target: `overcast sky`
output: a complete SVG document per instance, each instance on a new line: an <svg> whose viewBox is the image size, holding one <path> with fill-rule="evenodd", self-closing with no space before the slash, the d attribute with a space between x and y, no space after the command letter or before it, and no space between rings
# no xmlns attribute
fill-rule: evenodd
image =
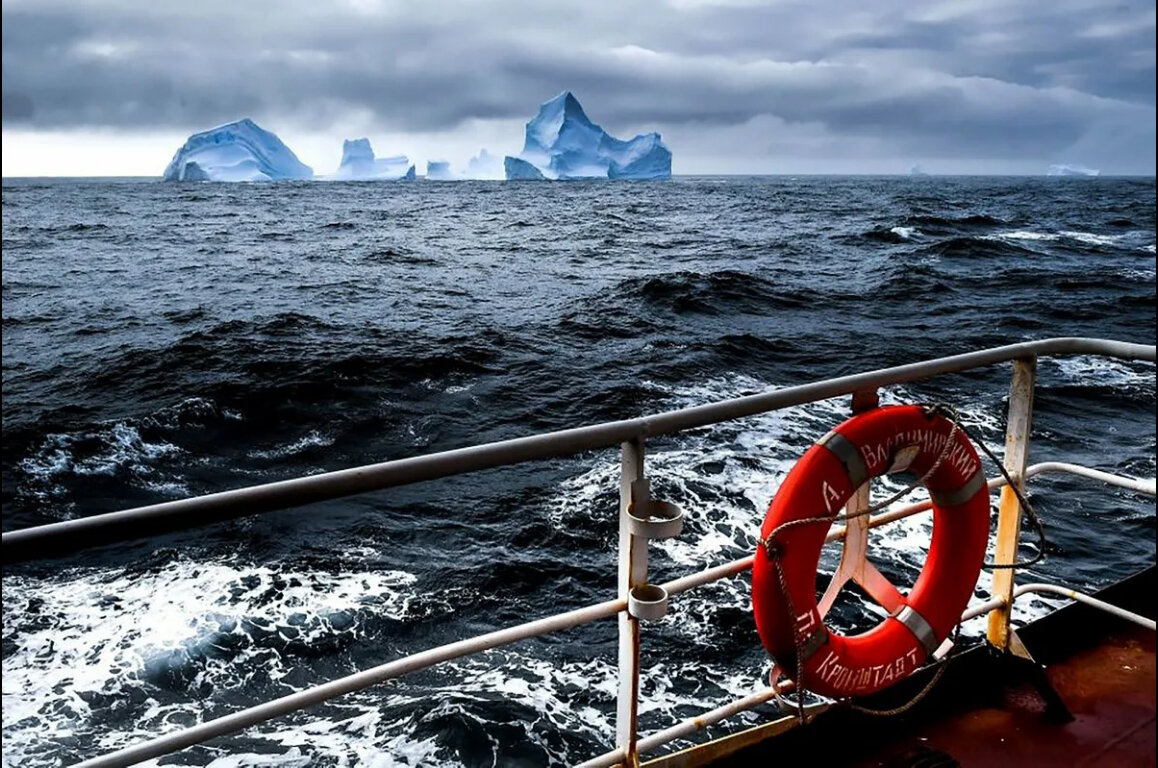
<svg viewBox="0 0 1158 768"><path fill-rule="evenodd" d="M247 116L276 133L319 174L337 167L343 138L369 136L378 155L408 154L412 160L446 159L459 166L480 149L513 154L521 150L524 124L541 103L565 89L575 93L592 119L620 137L657 129L673 152L674 173L905 173L915 163L934 173L1043 173L1050 163L1082 164L1109 173L1155 173L1155 3L1131 0L798 0L761 3L738 0L615 0L429 0L425 2L285 0L200 0L183 4L131 0L3 0L3 175L157 175L191 132Z"/></svg>

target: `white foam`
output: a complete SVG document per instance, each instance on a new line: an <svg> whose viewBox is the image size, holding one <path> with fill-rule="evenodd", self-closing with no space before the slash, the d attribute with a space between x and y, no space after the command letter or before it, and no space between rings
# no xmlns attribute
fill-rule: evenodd
<svg viewBox="0 0 1158 768"><path fill-rule="evenodd" d="M68 473L83 475L113 475L122 468L139 468L142 462L157 459L180 452L179 447L164 441L150 443L143 440L137 427L124 422L117 422L94 433L81 435L67 434L48 434L40 449L21 463L21 468L30 475L44 477ZM83 442L95 441L100 442L100 450L88 456L78 457L75 450Z"/></svg>
<svg viewBox="0 0 1158 768"><path fill-rule="evenodd" d="M534 654L536 646L515 646L438 665L436 673L418 689L401 684L388 689L383 701L383 689L358 692L342 698L342 709L360 713L345 719L314 717L288 725L277 720L251 730L247 736L307 755L313 764L392 766L462 765L461 761L435 738L418 734L426 722L442 718L471 721L498 748L491 734L497 726L510 725L509 714L516 707L535 715L513 723L526 731L528 740L545 751L550 764L572 764L576 757L558 749L557 733L587 736L593 744L604 743L614 732L613 714L617 683L617 668L609 661L598 657L582 662L547 659ZM382 714L387 711L423 712L420 717L408 715L392 721ZM491 719L492 703L500 698L508 704ZM655 668L642 674L646 684L664 672Z"/></svg>
<svg viewBox="0 0 1158 768"><path fill-rule="evenodd" d="M182 454L182 448L163 440L146 441L136 426L124 421L101 425L91 432L48 434L39 447L18 465L25 476L25 490L40 498L61 502L68 494L61 481L70 475L91 476L113 476L124 473L135 486L181 495L190 493L187 484L177 476L164 474L155 466L158 461ZM68 517L72 509L55 504L50 507L59 516Z"/></svg>
<svg viewBox="0 0 1158 768"><path fill-rule="evenodd" d="M1059 239L1059 235L1025 230L1018 230L1014 231L1001 233L992 236L988 236L984 239L1038 241L1051 242Z"/></svg>
<svg viewBox="0 0 1158 768"><path fill-rule="evenodd" d="M204 423L222 417L230 418L230 414L221 410L213 400L202 397L190 397L182 400L176 404L161 409L144 420L148 425L171 428L176 428L190 424Z"/></svg>
<svg viewBox="0 0 1158 768"><path fill-rule="evenodd" d="M398 570L337 573L298 570L276 564L256 566L235 562L196 562L180 559L149 571L70 569L47 580L18 575L4 576L3 623L12 649L3 660L3 724L5 757L20 763L41 753L45 741L92 735L106 749L116 749L201 716L196 701L161 706L150 699L147 714L129 731L110 731L89 703L93 694L124 698L130 690L153 691L151 681L172 671L192 676L191 686L228 689L243 686L259 665L275 681L288 671L275 647L273 653L263 645L282 644L292 635L302 646L344 634L358 635L363 618L369 615L402 618L408 614L414 577Z"/></svg>
<svg viewBox="0 0 1158 768"><path fill-rule="evenodd" d="M890 229L890 232L905 240L911 239L916 235L920 234L918 230L914 227L895 226Z"/></svg>
<svg viewBox="0 0 1158 768"><path fill-rule="evenodd" d="M1116 244L1122 239L1124 235L1103 235L1078 231L1063 231L1052 233L1028 230L1017 230L984 237L984 239L999 240L1028 241L1055 242L1062 239L1066 239L1090 245L1103 246L1108 246Z"/></svg>
<svg viewBox="0 0 1158 768"><path fill-rule="evenodd" d="M1105 246L1113 245L1122 239L1122 235L1101 235L1077 231L1063 231L1059 233L1061 237L1092 245Z"/></svg>
<svg viewBox="0 0 1158 768"><path fill-rule="evenodd" d="M1155 244L1151 244L1141 248L1142 251L1154 254L1156 253Z"/></svg>
<svg viewBox="0 0 1158 768"><path fill-rule="evenodd" d="M313 448L333 446L335 437L321 433L316 430L311 430L308 434L288 444L264 450L250 450L247 455L252 458L269 459L285 458L302 453Z"/></svg>
<svg viewBox="0 0 1158 768"><path fill-rule="evenodd" d="M205 768L269 768L275 766L282 768L304 768L311 764L311 758L307 755L302 755L300 750L295 747L281 755L257 754L250 753L231 755L217 758L208 764Z"/></svg>
<svg viewBox="0 0 1158 768"><path fill-rule="evenodd" d="M1074 356L1076 357L1049 358L1049 362L1062 376L1069 383L1090 386L1124 386L1153 387L1154 376L1151 364L1142 362L1131 364L1122 361L1092 356ZM1144 372L1139 368L1150 368Z"/></svg>

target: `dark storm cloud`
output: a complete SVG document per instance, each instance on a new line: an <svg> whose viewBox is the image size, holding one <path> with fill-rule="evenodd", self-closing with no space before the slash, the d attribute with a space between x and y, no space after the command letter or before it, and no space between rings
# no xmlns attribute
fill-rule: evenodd
<svg viewBox="0 0 1158 768"><path fill-rule="evenodd" d="M80 126L199 129L245 115L322 130L349 113L367 113L384 130L423 131L452 128L471 118L527 119L539 102L568 87L607 128L741 125L762 115L793 125L816 125L832 136L883 137L899 152L993 157L1048 156L1093 135L1138 135L1153 159L1155 77L1153 4L955 0L933 5L785 2L769 5L682 2L560 3L509 2L409 4L359 2L348 5L228 2L171 7L127 0L96 5L51 1L3 5L3 118L5 127L59 128Z"/></svg>

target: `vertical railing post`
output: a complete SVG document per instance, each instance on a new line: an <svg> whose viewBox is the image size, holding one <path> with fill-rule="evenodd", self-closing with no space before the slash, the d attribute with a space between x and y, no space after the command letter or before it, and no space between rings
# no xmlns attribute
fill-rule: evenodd
<svg viewBox="0 0 1158 768"><path fill-rule="evenodd" d="M632 535L628 514L637 496L647 493L644 477L644 444L642 438L622 443L619 531L618 572L618 598L627 600L631 589L647 583L647 539ZM639 764L637 745L637 722L639 687L639 620L622 610L618 616L618 671L619 677L617 707L616 746L625 756L624 765L631 768Z"/></svg>
<svg viewBox="0 0 1158 768"><path fill-rule="evenodd" d="M1009 401L1004 460L1004 466L1020 493L1025 493L1025 472L1028 462L1036 368L1036 357L1014 361ZM1022 511L1017 493L1011 485L1002 489L995 545L994 563L1007 565L1017 562ZM991 597L1004 600L1004 604L990 613L987 637L992 646L1004 651L1010 647L1010 623L1015 575L1013 568L999 568L994 571Z"/></svg>

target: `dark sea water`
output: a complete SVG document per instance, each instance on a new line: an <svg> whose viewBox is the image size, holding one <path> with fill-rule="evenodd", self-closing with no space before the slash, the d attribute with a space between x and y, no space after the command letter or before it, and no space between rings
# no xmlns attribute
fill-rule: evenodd
<svg viewBox="0 0 1158 768"><path fill-rule="evenodd" d="M7 530L230 488L698 404L864 370L1029 339L1073 335L1155 343L1155 183L1153 179L727 177L652 183L175 184L140 181L9 181L3 184L3 528ZM3 571L3 764L30 768L71 762L446 642L609 598L614 594L618 455L607 450L270 514ZM176 764L235 766L547 765L572 763L605 751L614 740L615 624L604 622L434 668L179 754ZM648 471L657 495L682 503L689 518L681 538L652 545L652 577L658 581L751 554L765 506L798 454L849 413L843 398L649 443ZM642 728L646 733L754 690L768 670L751 615L747 577L674 598L670 616L644 629ZM1032 461L1067 460L1148 479L1155 476L1154 366L1074 358L1040 361ZM1031 575L1092 590L1154 561L1154 501L1057 475L1031 486L1051 544ZM886 402L948 401L992 446L1000 448L1009 366L884 391ZM896 582L911 583L922 561L929 520L921 516L874 533L873 556ZM834 619L844 629L875 617L852 601ZM1050 603L1025 601L1019 618L1041 615ZM746 714L715 732L752 722Z"/></svg>

